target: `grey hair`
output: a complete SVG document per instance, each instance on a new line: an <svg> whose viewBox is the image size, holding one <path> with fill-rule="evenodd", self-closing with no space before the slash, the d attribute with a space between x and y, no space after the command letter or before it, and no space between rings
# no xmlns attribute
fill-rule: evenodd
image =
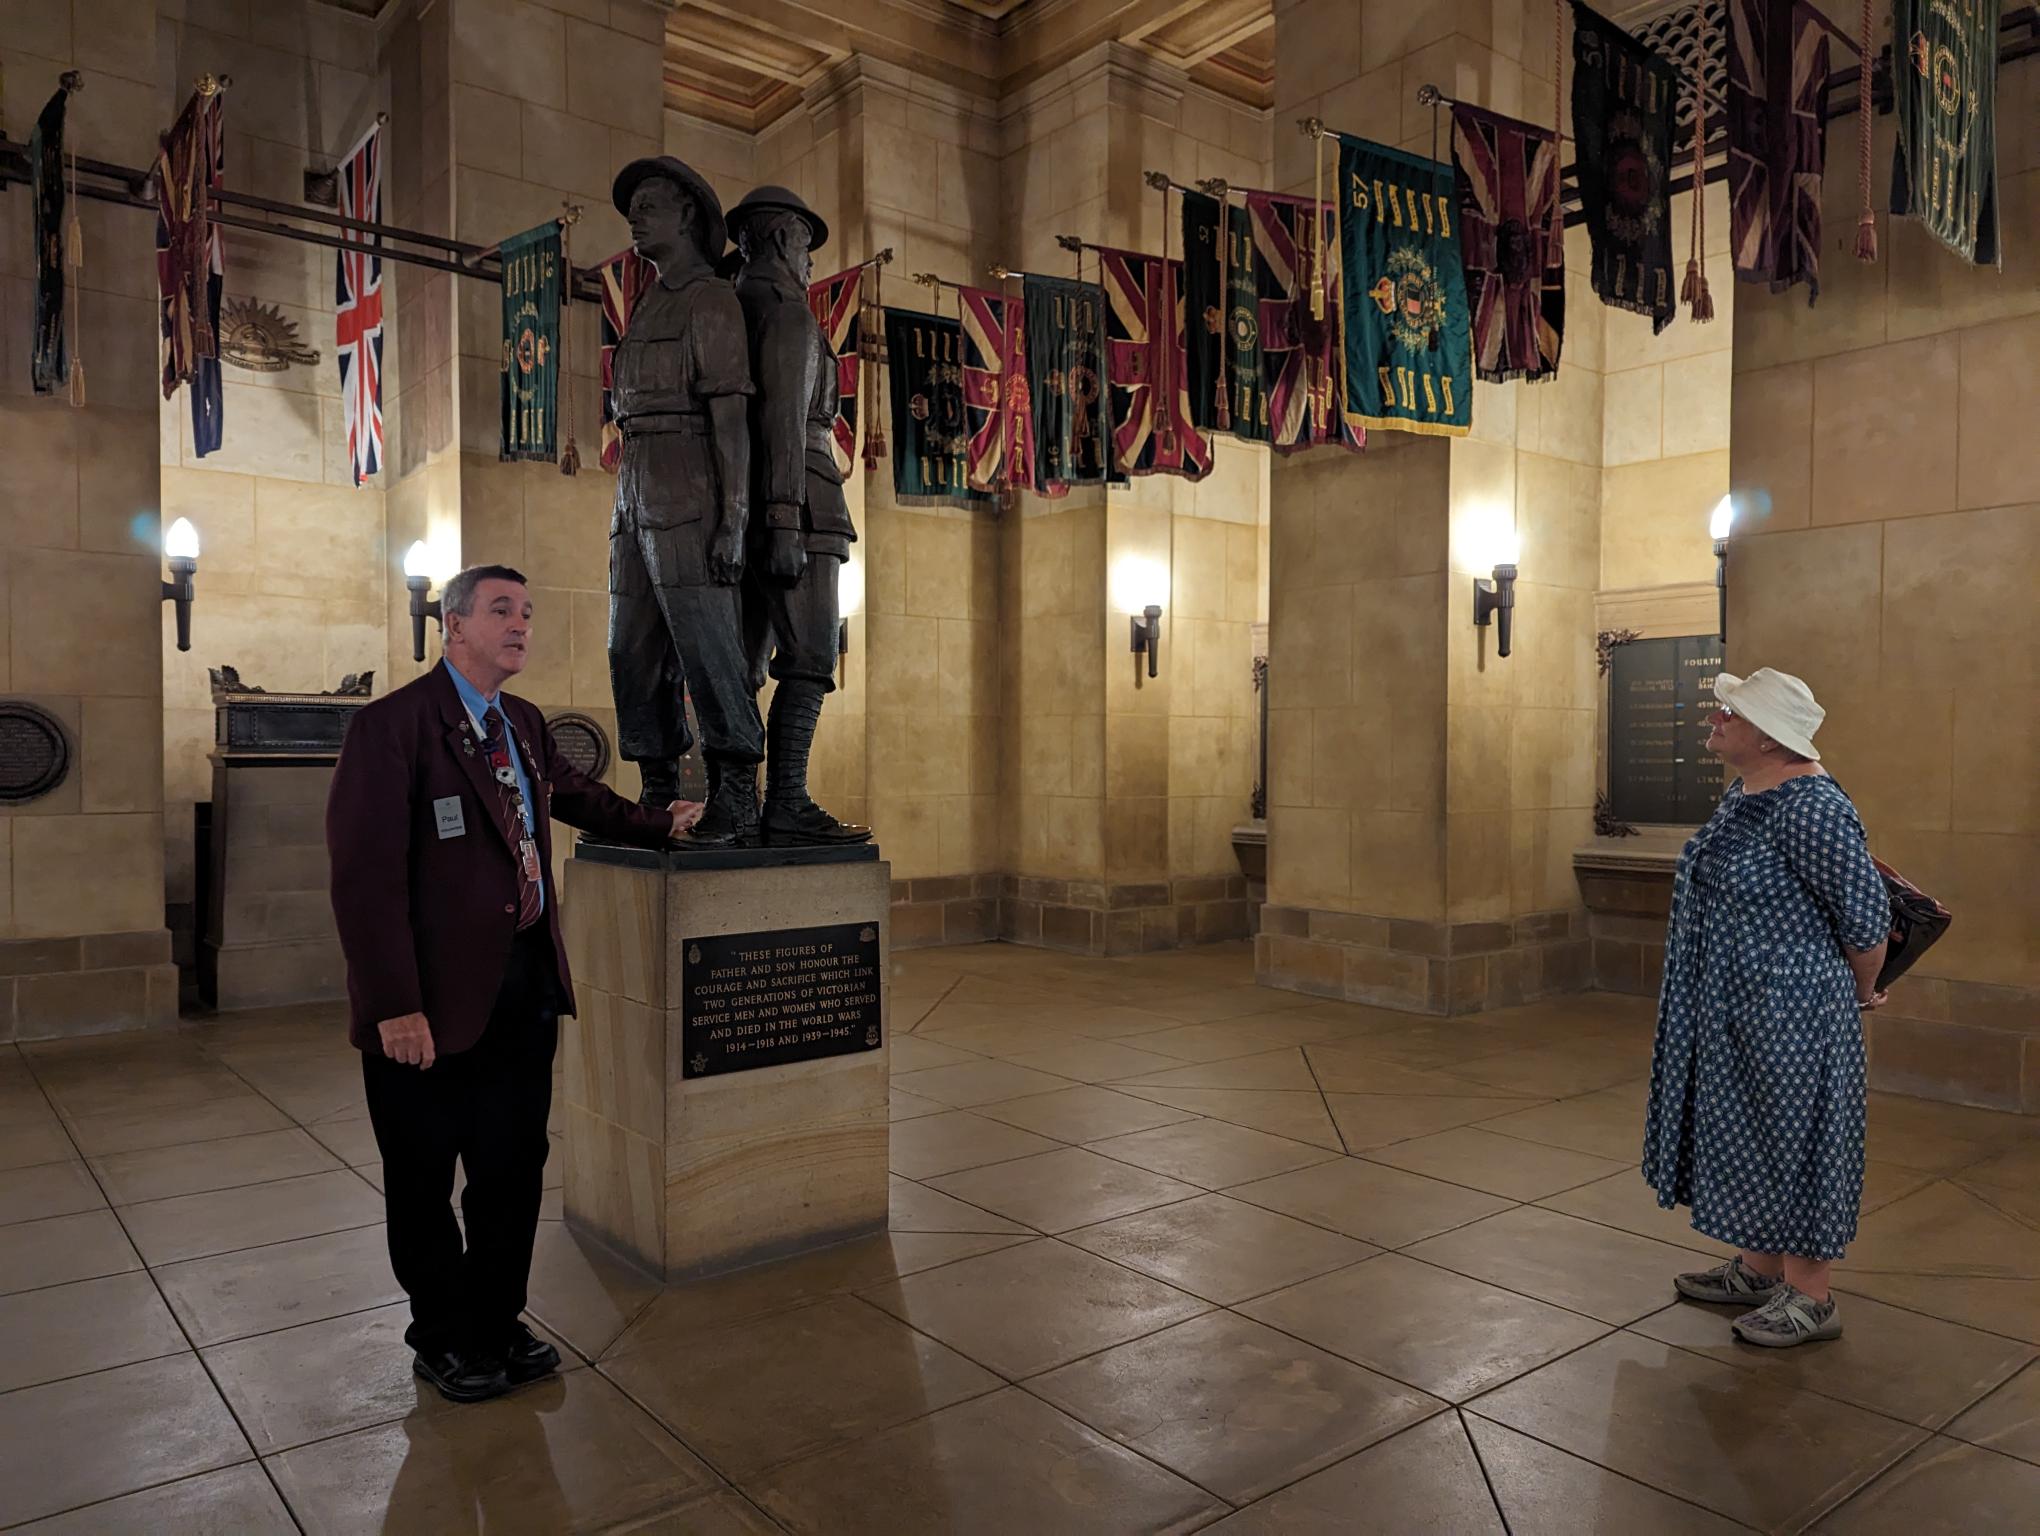
<svg viewBox="0 0 2040 1536"><path fill-rule="evenodd" d="M478 587L485 580L501 580L529 586L523 573L505 565L492 564L469 567L461 571L446 583L441 600L443 615L471 616Z"/></svg>

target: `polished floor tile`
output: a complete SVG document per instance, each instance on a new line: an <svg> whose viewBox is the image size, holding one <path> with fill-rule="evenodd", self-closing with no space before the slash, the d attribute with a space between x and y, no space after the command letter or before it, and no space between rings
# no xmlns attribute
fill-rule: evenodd
<svg viewBox="0 0 2040 1536"><path fill-rule="evenodd" d="M2021 1373L1960 1415L1944 1430L1948 1435L2040 1465L2040 1363L2026 1367Z"/></svg>
<svg viewBox="0 0 2040 1536"><path fill-rule="evenodd" d="M888 1118L891 1123L945 1112L948 1107L938 1102L920 1097L895 1087L889 1093Z"/></svg>
<svg viewBox="0 0 2040 1536"><path fill-rule="evenodd" d="M1194 1118L1191 1111L1172 1108L1129 1093L1091 1085L1084 1085L982 1106L975 1113L1066 1143L1090 1142Z"/></svg>
<svg viewBox="0 0 2040 1536"><path fill-rule="evenodd" d="M90 1157L181 1145L186 1143L291 1129L292 1119L266 1099L246 1090L239 1094L193 1106L117 1110L96 1114L67 1116L67 1124L80 1152Z"/></svg>
<svg viewBox="0 0 2040 1536"><path fill-rule="evenodd" d="M1079 1147L1063 1149L938 1177L927 1181L936 1189L1044 1232L1058 1232L1192 1197L1202 1192L1200 1188Z"/></svg>
<svg viewBox="0 0 2040 1536"><path fill-rule="evenodd" d="M143 1265L113 1212L102 1209L20 1223L0 1229L0 1295L141 1269Z"/></svg>
<svg viewBox="0 0 2040 1536"><path fill-rule="evenodd" d="M365 1530L397 1532L508 1531L555 1532L598 1530L691 1503L714 1485L713 1473L596 1371L578 1370L536 1384L504 1398L447 1412L427 1413L283 1452L266 1462L295 1515L312 1536Z"/></svg>
<svg viewBox="0 0 2040 1536"><path fill-rule="evenodd" d="M1475 1127L1460 1127L1369 1151L1370 1160L1517 1200L1530 1201L1625 1171L1625 1165L1605 1158L1523 1142Z"/></svg>
<svg viewBox="0 0 2040 1536"><path fill-rule="evenodd" d="M591 1240L578 1236L563 1222L540 1221L528 1290L528 1310L584 1357L597 1359L662 1291L658 1283Z"/></svg>
<svg viewBox="0 0 2040 1536"><path fill-rule="evenodd" d="M1317 1085L1303 1051L1293 1048L1260 1051L1215 1062L1196 1063L1129 1079L1119 1085L1126 1092L1137 1086L1141 1088L1317 1091Z"/></svg>
<svg viewBox="0 0 2040 1536"><path fill-rule="evenodd" d="M250 1459L253 1453L196 1357L189 1352L0 1394L0 1526L14 1524Z"/></svg>
<svg viewBox="0 0 2040 1536"><path fill-rule="evenodd" d="M1230 1189L1232 1196L1386 1248L1397 1248L1509 1208L1508 1200L1354 1158L1341 1158Z"/></svg>
<svg viewBox="0 0 2040 1536"><path fill-rule="evenodd" d="M383 1195L353 1172L345 1168L288 1179L186 1195L124 1207L119 1215L147 1264L159 1265L380 1223L384 1214Z"/></svg>
<svg viewBox="0 0 2040 1536"><path fill-rule="evenodd" d="M1836 1510L1817 1530L1837 1536L1927 1536L1932 1533L1961 1536L1974 1532L2009 1532L2034 1529L2040 1522L2040 1467L1959 1441L1938 1438L1923 1445Z"/></svg>
<svg viewBox="0 0 2040 1536"><path fill-rule="evenodd" d="M107 1203L96 1180L83 1162L72 1159L0 1171L0 1229L7 1225L103 1208Z"/></svg>
<svg viewBox="0 0 2040 1536"><path fill-rule="evenodd" d="M1207 1302L1058 1241L1043 1239L880 1285L862 1294L913 1327L1013 1381L1030 1376L1209 1310Z"/></svg>
<svg viewBox="0 0 2040 1536"><path fill-rule="evenodd" d="M1345 1149L1354 1154L1470 1124L1486 1124L1519 1108L1525 1101L1519 1098L1331 1092L1323 1095Z"/></svg>
<svg viewBox="0 0 2040 1536"><path fill-rule="evenodd" d="M302 1129L283 1130L93 1157L92 1167L116 1207L337 1170L344 1160ZM373 1151L364 1161L377 1160Z"/></svg>
<svg viewBox="0 0 2040 1536"><path fill-rule="evenodd" d="M1630 1333L1617 1332L1473 1401L1472 1411L1665 1492L1761 1529L1792 1528L1814 1518L1925 1439L1924 1432L1910 1425L1823 1397L1767 1384L1742 1371Z"/></svg>
<svg viewBox="0 0 2040 1536"><path fill-rule="evenodd" d="M1218 1194L1210 1194L1063 1233L1062 1240L1220 1305L1232 1305L1368 1257L1378 1251L1372 1246Z"/></svg>
<svg viewBox="0 0 2040 1536"><path fill-rule="evenodd" d="M251 1461L124 1495L12 1529L12 1536L181 1536L296 1536L297 1529L265 1471Z"/></svg>
<svg viewBox="0 0 2040 1536"><path fill-rule="evenodd" d="M983 1059L982 1055L917 1035L908 1036L895 1035L889 1046L889 1065L892 1076L897 1077L921 1071L964 1064Z"/></svg>
<svg viewBox="0 0 2040 1536"><path fill-rule="evenodd" d="M1673 1293L1673 1276L1713 1261L1710 1254L1669 1245L1558 1213L1524 1206L1410 1246L1411 1256L1615 1324L1627 1323L1659 1309Z"/></svg>
<svg viewBox="0 0 2040 1536"><path fill-rule="evenodd" d="M1634 1164L1641 1157L1648 1094L1643 1085L1623 1084L1590 1093L1520 1109L1482 1121L1482 1129L1544 1145Z"/></svg>
<svg viewBox="0 0 2040 1536"><path fill-rule="evenodd" d="M887 1159L892 1173L917 1180L1056 1150L1060 1142L973 1112L948 1110L891 1126Z"/></svg>
<svg viewBox="0 0 2040 1536"><path fill-rule="evenodd" d="M1186 1063L1207 1063L1267 1052L1271 1044L1267 1038L1232 1021L1215 1024L1186 1024L1148 1034L1121 1037L1123 1043Z"/></svg>
<svg viewBox="0 0 2040 1536"><path fill-rule="evenodd" d="M169 1304L197 1347L393 1303L403 1296L391 1273L384 1232L380 1227L364 1227L167 1265L153 1271Z"/></svg>
<svg viewBox="0 0 2040 1536"><path fill-rule="evenodd" d="M52 1112L46 1117L27 1119L11 1125L0 1125L0 1171L67 1160L76 1155L76 1149L60 1122Z"/></svg>
<svg viewBox="0 0 2040 1536"><path fill-rule="evenodd" d="M1844 1323L1843 1337L1811 1347L1772 1351L1740 1344L1729 1331L1736 1310L1680 1301L1633 1324L1634 1331L1750 1371L1771 1383L1826 1395L1928 1428L1939 1428L2020 1371L2037 1354L2032 1346L1837 1290Z"/></svg>
<svg viewBox="0 0 2040 1536"><path fill-rule="evenodd" d="M600 1369L723 1476L747 1483L769 1469L870 1435L1004 1385L1000 1378L855 1296L834 1298L666 1344L635 1348L606 1359Z"/></svg>
<svg viewBox="0 0 2040 1536"><path fill-rule="evenodd" d="M149 1275L137 1271L32 1290L0 1298L0 1386L0 1392L186 1351L189 1346Z"/></svg>
<svg viewBox="0 0 2040 1536"><path fill-rule="evenodd" d="M1622 1536L1647 1532L1654 1536L1726 1536L1746 1529L1736 1522L1468 1411L1461 1418L1480 1458L1481 1468L1511 1532L1526 1536Z"/></svg>
<svg viewBox="0 0 2040 1536"><path fill-rule="evenodd" d="M1100 1154L1211 1190L1273 1176L1338 1157L1337 1151L1219 1120L1197 1119L1093 1143L1092 1149Z"/></svg>
<svg viewBox="0 0 2040 1536"><path fill-rule="evenodd" d="M1432 1416L1354 1456L1263 1499L1209 1528L1215 1536L1348 1536L1357 1529L1436 1536L1506 1536L1477 1455L1456 1413L1447 1411Z"/></svg>
<svg viewBox="0 0 2040 1536"><path fill-rule="evenodd" d="M953 1108L966 1108L1070 1087L1070 1079L996 1060L980 1060L899 1075L895 1079L899 1086L914 1094L941 1102Z"/></svg>
<svg viewBox="0 0 2040 1536"><path fill-rule="evenodd" d="M1519 1100L1542 1100L1553 1095L1481 1083L1437 1071L1422 1070L1387 1062L1359 1051L1350 1044L1309 1045L1302 1049L1318 1087L1328 1095L1344 1093L1368 1095L1513 1098Z"/></svg>
<svg viewBox="0 0 2040 1536"><path fill-rule="evenodd" d="M895 1174L889 1177L889 1230L894 1233L1014 1233L1031 1236L1030 1228Z"/></svg>
<svg viewBox="0 0 2040 1536"><path fill-rule="evenodd" d="M1085 1083L1103 1083L1172 1068L1178 1059L1119 1041L1074 1037L1068 1042L1011 1056L1013 1063Z"/></svg>
<svg viewBox="0 0 2040 1536"><path fill-rule="evenodd" d="M1694 1229L1688 1207L1662 1208L1657 1203L1655 1191L1645 1182L1638 1168L1632 1167L1599 1180L1537 1200L1536 1205L1676 1246L1688 1247L1725 1257L1728 1248Z"/></svg>
<svg viewBox="0 0 2040 1536"><path fill-rule="evenodd" d="M1461 1401L1549 1362L1607 1333L1607 1326L1549 1304L1395 1254L1387 1254L1243 1304L1239 1311L1446 1400Z"/></svg>
<svg viewBox="0 0 2040 1536"><path fill-rule="evenodd" d="M939 1412L848 1449L793 1465L749 1490L787 1530L801 1536L1016 1536L1026 1532L1059 1536L1121 1536L1134 1530L1163 1536L1198 1529L1225 1507L1186 1481L1026 1393L1010 1389Z"/></svg>
<svg viewBox="0 0 2040 1536"><path fill-rule="evenodd" d="M1439 1410L1438 1400L1235 1314L1214 1312L1032 1379L1029 1389L1073 1416L1234 1504L1246 1503L1331 1464Z"/></svg>
<svg viewBox="0 0 2040 1536"><path fill-rule="evenodd" d="M1122 1090L1187 1114L1199 1115L1307 1144L1335 1153L1347 1150L1323 1096L1314 1090L1178 1088L1124 1084Z"/></svg>

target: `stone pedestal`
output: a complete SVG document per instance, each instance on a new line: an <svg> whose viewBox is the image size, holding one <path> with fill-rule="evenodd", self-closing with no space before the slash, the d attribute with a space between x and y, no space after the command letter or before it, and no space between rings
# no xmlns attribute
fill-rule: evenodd
<svg viewBox="0 0 2040 1536"><path fill-rule="evenodd" d="M215 753L209 889L198 951L201 998L218 1009L231 1010L337 999L346 996L346 973L330 898L330 870L324 830L325 807L334 761L246 762Z"/></svg>
<svg viewBox="0 0 2040 1536"><path fill-rule="evenodd" d="M567 1221L670 1282L711 1274L884 1230L887 1222L889 1000L883 978L889 947L890 868L871 847L806 854L760 850L716 855L656 854L582 843L564 866L563 908L580 1018L562 1022ZM708 958L694 943L724 935L777 934L837 925L877 930L881 1038L876 1048L689 1077L700 1046L686 1041L683 1000Z"/></svg>

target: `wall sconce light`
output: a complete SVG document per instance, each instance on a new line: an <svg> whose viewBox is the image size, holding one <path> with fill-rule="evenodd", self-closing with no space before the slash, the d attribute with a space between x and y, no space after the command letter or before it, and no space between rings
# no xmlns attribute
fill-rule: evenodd
<svg viewBox="0 0 2040 1536"><path fill-rule="evenodd" d="M1718 637L1725 645L1727 604L1726 591L1726 555L1735 512L1732 496L1724 495L1718 502L1711 513L1709 530L1716 562L1715 584L1718 590Z"/></svg>
<svg viewBox="0 0 2040 1536"><path fill-rule="evenodd" d="M1131 637L1131 651L1135 656L1145 655L1147 659L1146 675L1150 678L1157 678L1160 643L1160 623L1163 610L1159 604L1147 604L1140 615L1130 617Z"/></svg>
<svg viewBox="0 0 2040 1536"><path fill-rule="evenodd" d="M161 584L161 599L175 604L178 652L190 651L190 626L191 610L195 597L195 575L200 549L199 536L188 518L178 517L164 536L164 550L172 576Z"/></svg>
<svg viewBox="0 0 2040 1536"><path fill-rule="evenodd" d="M439 622L443 633L444 625L443 606L441 598L428 598L427 594L432 584L435 560L432 551L423 540L411 544L404 561L404 570L409 596L409 612L412 628L414 661L422 663L426 660L425 639L425 624L428 617Z"/></svg>
<svg viewBox="0 0 2040 1536"><path fill-rule="evenodd" d="M861 612L865 586L863 563L855 558L846 558L838 574L838 594L839 624L837 642L840 675L839 682L847 687L847 660L850 642L849 619Z"/></svg>
<svg viewBox="0 0 2040 1536"><path fill-rule="evenodd" d="M1497 516L1491 537L1495 555L1491 580L1475 577L1474 582L1474 623L1479 627L1486 627L1493 622L1497 632L1497 656L1505 659L1511 654L1513 609L1515 605L1514 585L1518 575L1519 538L1513 525Z"/></svg>

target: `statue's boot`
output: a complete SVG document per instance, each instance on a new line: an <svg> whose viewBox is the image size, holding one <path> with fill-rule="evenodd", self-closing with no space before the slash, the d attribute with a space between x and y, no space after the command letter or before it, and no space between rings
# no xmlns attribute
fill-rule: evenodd
<svg viewBox="0 0 2040 1536"><path fill-rule="evenodd" d="M680 797L677 763L670 761L640 761L638 765L642 784L639 800L641 806L663 810Z"/></svg>
<svg viewBox="0 0 2040 1536"><path fill-rule="evenodd" d="M824 698L823 684L803 679L782 679L774 693L767 722L766 794L761 826L764 843L782 846L833 846L865 843L871 836L871 828L838 820L813 801L807 790L809 752Z"/></svg>
<svg viewBox="0 0 2040 1536"><path fill-rule="evenodd" d="M759 821L755 774L747 764L722 764L710 758L706 764L711 788L702 817L685 836L684 845L698 847L726 847L752 845L758 841Z"/></svg>

